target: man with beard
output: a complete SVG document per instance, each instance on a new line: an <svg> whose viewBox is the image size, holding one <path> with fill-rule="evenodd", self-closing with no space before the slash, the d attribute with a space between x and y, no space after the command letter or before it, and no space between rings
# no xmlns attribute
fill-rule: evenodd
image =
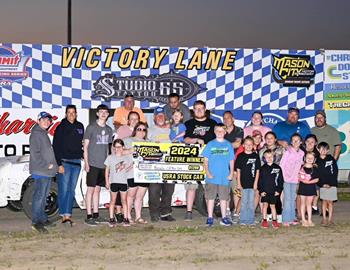
<svg viewBox="0 0 350 270"><path fill-rule="evenodd" d="M175 110L180 110L183 114L183 122L185 122L191 119L191 113L188 107L184 104L180 102L180 96L176 93L171 93L168 97L168 103L164 108L165 113L168 120L171 120L172 118L172 114L173 114Z"/></svg>
<svg viewBox="0 0 350 270"><path fill-rule="evenodd" d="M205 101L199 100L194 103L193 109L194 113L194 118L189 120L185 122L186 130L185 139L185 143L192 144L198 144L203 145L214 139L215 139L214 127L217 124L215 120L211 119L206 116L206 106ZM185 186L186 190L187 212L185 216L185 220L192 221L192 211L193 205L195 198L196 190L198 186L197 184L189 184Z"/></svg>
<svg viewBox="0 0 350 270"><path fill-rule="evenodd" d="M311 133L309 126L304 123L300 121L299 122L300 115L300 111L298 108L292 107L288 109L288 114L287 119L288 120L279 122L273 127L273 131L276 135L278 140L278 142L282 147L287 148L293 134L298 133L303 138L301 139L305 139L306 135L307 135Z"/></svg>
<svg viewBox="0 0 350 270"><path fill-rule="evenodd" d="M327 142L329 145L329 153L333 156L335 160L338 160L341 150L341 144L340 135L338 131L333 127L327 124L326 119L326 114L324 110L318 110L315 115L314 122L315 120L315 125L316 126L311 129L312 134L316 135L318 142Z"/></svg>

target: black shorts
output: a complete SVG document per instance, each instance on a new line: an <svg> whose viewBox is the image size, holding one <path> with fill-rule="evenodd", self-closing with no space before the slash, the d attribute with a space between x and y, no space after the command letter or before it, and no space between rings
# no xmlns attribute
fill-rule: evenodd
<svg viewBox="0 0 350 270"><path fill-rule="evenodd" d="M273 195L275 194L267 194L263 197L262 195L261 198L261 203L266 203L274 205L276 204L278 197L278 196Z"/></svg>
<svg viewBox="0 0 350 270"><path fill-rule="evenodd" d="M103 187L105 186L105 169L103 168L99 168L91 166L90 165L90 169L88 173L87 174L87 178L86 182L88 187L94 187L98 186Z"/></svg>
<svg viewBox="0 0 350 270"><path fill-rule="evenodd" d="M113 183L112 184L111 182L110 187L111 192L126 192L128 187L127 184Z"/></svg>
<svg viewBox="0 0 350 270"><path fill-rule="evenodd" d="M129 188L140 187L148 188L149 186L149 184L147 183L136 183L134 182L134 178L129 178L128 180L127 178L128 186Z"/></svg>

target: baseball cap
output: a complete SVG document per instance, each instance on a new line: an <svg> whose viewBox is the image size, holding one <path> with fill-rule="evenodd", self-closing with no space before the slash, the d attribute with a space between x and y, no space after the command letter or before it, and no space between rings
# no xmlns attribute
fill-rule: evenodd
<svg viewBox="0 0 350 270"><path fill-rule="evenodd" d="M296 113L300 114L300 112L299 108L295 107L292 107L288 108L288 113L294 112L298 112Z"/></svg>
<svg viewBox="0 0 350 270"><path fill-rule="evenodd" d="M165 114L165 111L163 107L158 107L154 109L154 115L157 115L162 113Z"/></svg>
<svg viewBox="0 0 350 270"><path fill-rule="evenodd" d="M49 118L47 119L52 120L53 116L52 118L52 115L47 112L43 111L39 113L38 116L38 120L44 119L45 118Z"/></svg>
<svg viewBox="0 0 350 270"><path fill-rule="evenodd" d="M259 136L262 136L262 133L258 130L254 130L252 133L252 135L253 137L261 135Z"/></svg>
<svg viewBox="0 0 350 270"><path fill-rule="evenodd" d="M318 110L315 115L315 116L319 114L323 116L325 118L326 118L326 114L324 110Z"/></svg>

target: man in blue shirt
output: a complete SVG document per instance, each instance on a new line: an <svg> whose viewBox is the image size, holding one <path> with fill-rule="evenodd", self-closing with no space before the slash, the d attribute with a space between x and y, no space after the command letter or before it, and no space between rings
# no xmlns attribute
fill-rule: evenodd
<svg viewBox="0 0 350 270"><path fill-rule="evenodd" d="M309 134L311 133L309 126L303 122L299 121L300 114L300 110L297 108L293 107L288 109L288 113L287 120L285 121L279 122L273 127L273 131L276 135L278 140L278 143L285 148L287 148L290 141L291 137L294 133L299 133L303 139Z"/></svg>

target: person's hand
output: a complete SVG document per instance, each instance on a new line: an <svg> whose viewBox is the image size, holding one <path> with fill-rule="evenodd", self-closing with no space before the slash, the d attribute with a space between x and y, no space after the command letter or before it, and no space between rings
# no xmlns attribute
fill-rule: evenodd
<svg viewBox="0 0 350 270"><path fill-rule="evenodd" d="M232 181L233 180L233 176L234 175L230 174L227 176L227 180Z"/></svg>
<svg viewBox="0 0 350 270"><path fill-rule="evenodd" d="M236 188L240 190L242 190L242 186L239 184L238 183Z"/></svg>
<svg viewBox="0 0 350 270"><path fill-rule="evenodd" d="M205 144L204 140L200 139L197 139L197 144L204 145Z"/></svg>
<svg viewBox="0 0 350 270"><path fill-rule="evenodd" d="M330 185L326 184L324 184L323 187L326 188L330 188Z"/></svg>
<svg viewBox="0 0 350 270"><path fill-rule="evenodd" d="M208 171L207 176L209 179L213 179L215 177L209 172Z"/></svg>
<svg viewBox="0 0 350 270"><path fill-rule="evenodd" d="M286 149L287 147L288 149L288 142L286 141L280 141L279 143L282 147Z"/></svg>
<svg viewBox="0 0 350 270"><path fill-rule="evenodd" d="M279 196L280 194L280 193L276 191L274 194L275 196Z"/></svg>
<svg viewBox="0 0 350 270"><path fill-rule="evenodd" d="M52 169L54 165L53 164L49 164L48 169L51 170Z"/></svg>
<svg viewBox="0 0 350 270"><path fill-rule="evenodd" d="M62 165L58 167L58 173L63 174L64 174L65 170L64 172L64 166Z"/></svg>
<svg viewBox="0 0 350 270"><path fill-rule="evenodd" d="M88 173L90 171L90 167L88 163L85 163L84 168L85 166L85 171Z"/></svg>
<svg viewBox="0 0 350 270"><path fill-rule="evenodd" d="M110 189L110 185L109 181L106 181L106 182L105 186L108 191Z"/></svg>
<svg viewBox="0 0 350 270"><path fill-rule="evenodd" d="M265 197L266 196L266 192L262 192L261 195L261 197Z"/></svg>

